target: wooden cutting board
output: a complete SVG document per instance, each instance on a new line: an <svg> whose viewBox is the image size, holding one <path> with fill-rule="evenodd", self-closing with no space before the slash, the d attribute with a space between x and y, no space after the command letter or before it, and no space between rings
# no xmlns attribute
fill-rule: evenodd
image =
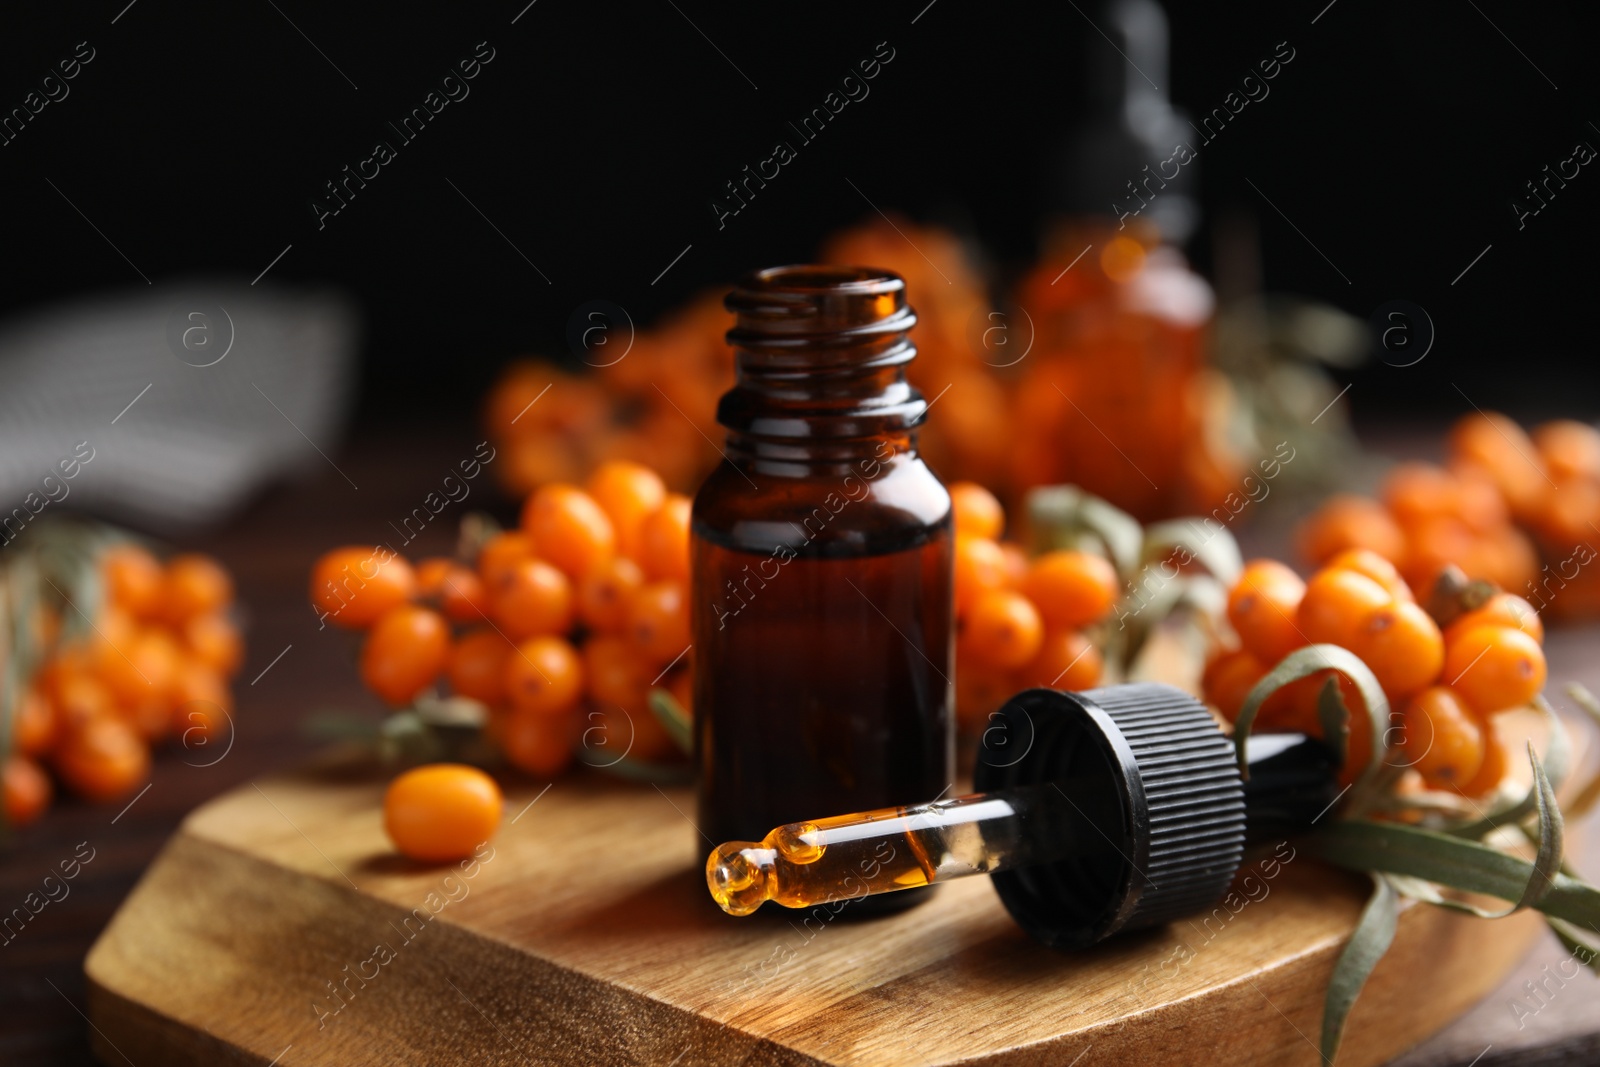
<svg viewBox="0 0 1600 1067"><path fill-rule="evenodd" d="M1368 890L1364 880L1282 850L1279 866L1247 865L1237 886L1250 903L1073 954L1051 952L1026 941L983 878L942 886L925 905L882 919L790 912L770 905L747 920L723 916L706 895L701 864L709 848L689 822L692 794L585 774L508 791L507 817L488 852L466 868L418 866L395 856L379 825L383 778L343 761L261 781L221 797L192 813L113 920L86 960L96 1052L106 1064L387 1064L893 1065L1196 1064L1227 1050L1230 1063L1315 1064L1324 986ZM1541 929L1536 913L1490 922L1414 905L1352 1015L1339 1064L1378 1064L1436 1030L1492 989Z"/></svg>

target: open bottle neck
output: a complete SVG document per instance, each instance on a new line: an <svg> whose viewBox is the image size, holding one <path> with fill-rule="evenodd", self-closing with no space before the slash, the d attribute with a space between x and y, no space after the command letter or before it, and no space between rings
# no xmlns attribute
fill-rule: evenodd
<svg viewBox="0 0 1600 1067"><path fill-rule="evenodd" d="M925 417L927 402L905 379L905 367L917 354L908 334L918 319L906 302L904 281L892 273L866 268L822 266L794 266L769 269L747 277L724 301L736 320L726 337L736 353L737 383L719 402L717 419L729 432L730 449L748 455L804 462L814 452L817 459L871 450L876 439L907 436Z"/></svg>

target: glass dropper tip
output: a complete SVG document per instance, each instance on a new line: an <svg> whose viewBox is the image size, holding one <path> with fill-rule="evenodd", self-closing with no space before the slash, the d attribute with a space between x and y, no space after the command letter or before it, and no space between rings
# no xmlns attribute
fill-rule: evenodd
<svg viewBox="0 0 1600 1067"><path fill-rule="evenodd" d="M728 915L743 916L751 914L770 897L768 876L773 870L775 851L750 842L729 842L716 847L708 858L706 868L707 885L714 900Z"/></svg>

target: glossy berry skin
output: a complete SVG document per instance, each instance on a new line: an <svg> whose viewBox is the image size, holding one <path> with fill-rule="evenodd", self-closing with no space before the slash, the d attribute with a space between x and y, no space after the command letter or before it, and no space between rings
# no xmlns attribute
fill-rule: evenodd
<svg viewBox="0 0 1600 1067"><path fill-rule="evenodd" d="M1454 619L1445 630L1445 638L1447 642L1453 641L1469 630L1485 625L1497 625L1522 630L1542 645L1545 632L1539 614L1527 600L1514 594L1502 592L1496 594L1477 608Z"/></svg>
<svg viewBox="0 0 1600 1067"><path fill-rule="evenodd" d="M1408 601L1392 603L1366 615L1348 648L1360 657L1373 672L1390 700L1395 701L1425 688L1437 678L1444 663L1445 654L1443 637L1431 617L1417 604Z"/></svg>
<svg viewBox="0 0 1600 1067"><path fill-rule="evenodd" d="M491 707L498 705L505 696L505 664L514 647L503 634L487 628L466 633L457 640L450 651L447 667L447 676L452 690L458 695L478 700Z"/></svg>
<svg viewBox="0 0 1600 1067"><path fill-rule="evenodd" d="M539 557L557 566L570 578L577 579L613 554L616 549L616 535L610 519L593 497L574 486L556 483L542 486L525 504L522 517L522 527L532 539L534 548Z"/></svg>
<svg viewBox="0 0 1600 1067"><path fill-rule="evenodd" d="M516 709L532 713L557 714L571 710L581 697L583 689L583 670L578 654L569 643L560 637L543 636L521 641L505 661L505 687L508 698Z"/></svg>
<svg viewBox="0 0 1600 1067"><path fill-rule="evenodd" d="M106 594L108 601L140 619L154 618L160 611L163 577L162 566L149 551L134 543L128 542L108 547L99 559L106 586Z"/></svg>
<svg viewBox="0 0 1600 1067"><path fill-rule="evenodd" d="M641 522L638 560L648 580L655 581L671 580L685 583L689 580L690 557L690 523L692 504L688 496L670 492L661 507Z"/></svg>
<svg viewBox="0 0 1600 1067"><path fill-rule="evenodd" d="M1307 643L1331 643L1350 648L1362 624L1371 613L1390 604L1394 598L1377 581L1353 571L1338 569L1323 569L1309 580L1297 611L1296 625Z"/></svg>
<svg viewBox="0 0 1600 1067"><path fill-rule="evenodd" d="M161 590L161 611L170 623L178 624L197 615L220 611L230 603L233 597L233 582L226 569L211 557L199 554L182 554L169 560L164 571Z"/></svg>
<svg viewBox="0 0 1600 1067"><path fill-rule="evenodd" d="M1357 548L1342 551L1330 559L1324 566L1328 569L1350 570L1372 579L1382 586L1395 600L1410 601L1415 599L1413 592L1402 576L1399 570L1391 561L1371 550Z"/></svg>
<svg viewBox="0 0 1600 1067"><path fill-rule="evenodd" d="M1485 753L1485 736L1482 728L1464 700L1447 686L1434 686L1417 693L1402 705L1405 744L1391 755L1390 761L1398 765L1410 765L1422 775L1425 784L1434 789L1459 788L1473 781L1482 767Z"/></svg>
<svg viewBox="0 0 1600 1067"><path fill-rule="evenodd" d="M434 764L418 767L401 774L387 787L383 807L385 831L398 850L409 858L426 863L450 862L466 857L494 834L504 809L501 791L493 779L479 769L459 764Z"/></svg>
<svg viewBox="0 0 1600 1067"><path fill-rule="evenodd" d="M1045 634L1036 655L1019 669L1014 680L1016 690L1038 686L1073 691L1091 688L1099 683L1103 668L1103 658L1099 649L1079 630L1048 629Z"/></svg>
<svg viewBox="0 0 1600 1067"><path fill-rule="evenodd" d="M537 635L562 633L570 628L573 618L573 595L571 582L562 571L540 559L525 559L509 567L491 591L495 618L506 634L516 640Z"/></svg>
<svg viewBox="0 0 1600 1067"><path fill-rule="evenodd" d="M1220 654L1208 664L1202 678L1202 691L1205 701L1213 706L1230 722L1235 720L1249 692L1265 675L1269 668L1247 650L1241 649Z"/></svg>
<svg viewBox="0 0 1600 1067"><path fill-rule="evenodd" d="M990 539L958 536L954 544L954 608L958 616L964 615L978 599L986 593L1004 588L1008 583L1008 565L1001 546Z"/></svg>
<svg viewBox="0 0 1600 1067"><path fill-rule="evenodd" d="M632 558L638 554L644 521L664 504L667 495L665 486L659 475L644 465L624 460L611 460L598 465L586 484L585 489L611 520L616 539L616 552Z"/></svg>
<svg viewBox="0 0 1600 1067"><path fill-rule="evenodd" d="M1476 627L1459 634L1447 645L1442 677L1479 713L1487 714L1526 704L1542 690L1547 672L1545 657L1537 641L1525 631L1509 627L1488 625Z"/></svg>
<svg viewBox="0 0 1600 1067"><path fill-rule="evenodd" d="M405 706L438 678L447 664L450 648L449 624L435 611L412 605L403 605L393 609L377 620L368 634L361 651L360 672L363 682L370 690L393 706Z"/></svg>
<svg viewBox="0 0 1600 1067"><path fill-rule="evenodd" d="M1046 623L1052 627L1077 628L1097 622L1109 613L1120 588L1115 569L1104 557L1092 553L1059 549L1045 554L1033 560L1021 584L1021 591L1031 600Z"/></svg>
<svg viewBox="0 0 1600 1067"><path fill-rule="evenodd" d="M646 662L664 666L685 652L691 642L689 611L685 587L677 582L661 581L644 586L635 593L629 606L625 633Z"/></svg>
<svg viewBox="0 0 1600 1067"><path fill-rule="evenodd" d="M106 802L125 796L147 778L150 766L149 750L132 726L118 718L104 717L92 720L66 737L55 752L54 764L58 775L77 794L93 801Z"/></svg>
<svg viewBox="0 0 1600 1067"><path fill-rule="evenodd" d="M996 590L980 596L960 625L958 635L958 650L977 663L994 668L1009 669L1020 667L1037 655L1044 637L1044 622L1031 600L1022 594L1005 590Z"/></svg>
<svg viewBox="0 0 1600 1067"><path fill-rule="evenodd" d="M347 546L323 554L313 567L310 584L310 600L327 621L342 628L361 629L370 626L384 613L409 601L415 590L415 572L404 559L381 547Z"/></svg>
<svg viewBox="0 0 1600 1067"><path fill-rule="evenodd" d="M523 531L505 531L488 539L481 548L476 563L478 573L484 584L490 588L497 586L518 563L535 556L532 538Z"/></svg>
<svg viewBox="0 0 1600 1067"><path fill-rule="evenodd" d="M998 540L1004 528L1005 516L1000 502L989 490L974 482L956 482L947 487L951 499L955 531L959 535Z"/></svg>
<svg viewBox="0 0 1600 1067"><path fill-rule="evenodd" d="M1304 581L1284 564L1270 560L1255 560L1248 564L1229 594L1227 611L1229 619L1243 647L1264 664L1275 664L1290 652L1306 643L1296 624L1297 612L1306 587Z"/></svg>
<svg viewBox="0 0 1600 1067"><path fill-rule="evenodd" d="M578 582L576 596L578 616L585 626L596 632L615 633L625 628L633 598L645 583L644 571L632 559L618 555L587 574Z"/></svg>
<svg viewBox="0 0 1600 1067"><path fill-rule="evenodd" d="M542 778L552 777L564 770L574 761L574 750L584 725L575 709L555 714L513 709L496 717L493 729L499 744L512 766L527 774Z"/></svg>

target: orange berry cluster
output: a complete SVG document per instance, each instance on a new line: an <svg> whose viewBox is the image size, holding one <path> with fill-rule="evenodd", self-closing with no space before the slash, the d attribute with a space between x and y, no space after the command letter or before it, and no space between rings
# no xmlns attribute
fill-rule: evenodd
<svg viewBox="0 0 1600 1067"><path fill-rule="evenodd" d="M175 735L190 749L230 738L232 703L228 682L242 662L242 639L228 612L234 596L232 578L218 562L204 555L177 555L163 565L150 552L128 541L107 548L97 561L105 597L84 637L61 641L62 619L54 609L43 610L33 629L38 640L49 651L20 694L12 723L12 750L4 766L4 811L12 827L34 821L47 809L54 792L47 765L71 792L97 802L122 798L146 779L151 764L150 747Z"/></svg>
<svg viewBox="0 0 1600 1067"><path fill-rule="evenodd" d="M1072 482L1144 518L1210 509L1236 488L1246 463L1224 446L1219 426L1235 402L1224 377L1205 371L1202 341L1212 302L1208 288L1147 228L1135 226L1120 234L1110 227L1067 237L1026 278L1017 295L1023 314L995 311L985 280L960 239L946 229L882 219L834 235L822 246L822 262L879 266L903 276L919 321L912 334L919 356L907 367L908 379L928 397L940 397L938 413L919 433L919 450L948 478L977 480L1013 500L1033 486ZM718 293L702 294L661 324L631 338L628 324L597 324L581 360L591 369L575 374L545 360L517 361L492 386L485 411L490 434L506 458L498 466L512 491L525 493L551 481L577 482L594 464L614 457L650 463L673 488L691 488L710 468L703 440L721 436L714 417L718 400L734 383L734 355L723 337L731 322ZM1096 251L1080 263L1074 258L1089 243Z"/></svg>
<svg viewBox="0 0 1600 1067"><path fill-rule="evenodd" d="M1591 546L1600 527L1600 430L1572 420L1549 421L1529 433L1501 414L1477 412L1460 419L1449 433L1447 466L1411 462L1396 467L1384 482L1378 500L1350 495L1334 496L1301 524L1299 551L1317 565L1348 548L1367 548L1395 564L1414 588L1427 588L1447 564L1460 567L1469 577L1526 593L1529 599L1566 617L1600 612L1600 574L1584 566L1596 556ZM1547 563L1541 569L1540 548Z"/></svg>
<svg viewBox="0 0 1600 1067"><path fill-rule="evenodd" d="M524 495L550 482L577 482L598 464L616 458L650 465L671 488L693 487L711 467L703 441L720 436L714 413L719 397L734 385L734 358L724 339L729 317L718 294L705 294L652 330L640 332L630 340L625 324L610 328L604 344L595 344L585 359L593 373L573 373L543 359L515 361L489 391L486 424L505 457L499 468L510 490Z"/></svg>
<svg viewBox="0 0 1600 1067"><path fill-rule="evenodd" d="M525 500L520 528L488 538L471 563L445 558L424 559L415 566L384 548L345 547L326 553L313 568L310 593L313 604L338 626L367 630L360 656L360 675L367 688L396 708L410 704L444 679L456 695L479 701L490 709L489 731L513 766L539 776L555 775L570 763L582 738L639 761L658 762L676 755L674 743L647 706L652 685L667 688L686 711L690 706L688 583L690 500L667 490L659 474L637 463L615 459L601 464L584 485L546 483Z"/></svg>
<svg viewBox="0 0 1600 1067"><path fill-rule="evenodd" d="M956 534L954 550L954 593L957 635L956 701L958 724L969 733L982 732L988 715L1019 690L1036 686L1075 690L1092 687L1100 681L1103 665L1101 652L1084 631L1109 615L1120 590L1115 568L1100 554L1060 549L1029 559L1017 545L999 541L1006 520L1001 504L989 491L974 483L961 481L950 486Z"/></svg>
<svg viewBox="0 0 1600 1067"><path fill-rule="evenodd" d="M1530 604L1513 594L1500 592L1441 627L1416 599L1396 566L1369 549L1346 549L1306 581L1281 562L1257 559L1248 564L1228 596L1228 617L1241 647L1220 654L1207 666L1202 683L1205 698L1230 720L1236 717L1249 692L1284 656L1305 645L1330 643L1353 652L1370 668L1399 717L1399 732L1389 732L1393 763L1414 768L1427 786L1479 797L1498 785L1507 759L1492 723L1495 713L1525 705L1541 691L1546 677L1542 623ZM1358 689L1331 669L1278 689L1258 711L1257 728L1322 734L1317 700L1329 676L1336 676L1352 721L1345 780L1352 778L1371 758L1373 739L1371 724Z"/></svg>

